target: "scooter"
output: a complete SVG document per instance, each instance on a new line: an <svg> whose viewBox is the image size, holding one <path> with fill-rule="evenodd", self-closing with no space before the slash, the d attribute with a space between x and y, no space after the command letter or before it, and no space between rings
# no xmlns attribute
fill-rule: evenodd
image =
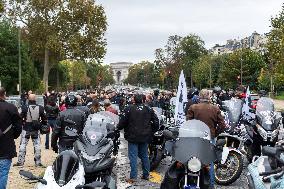
<svg viewBox="0 0 284 189"><path fill-rule="evenodd" d="M278 146L274 147L264 146L262 149L262 153L263 155L259 157L255 157L252 163L248 165L248 171L247 178L249 189L280 189L284 188L284 158L283 156L284 150L283 146Z"/></svg>
<svg viewBox="0 0 284 189"><path fill-rule="evenodd" d="M116 182L112 175L112 169L114 165L115 159L112 155L113 149L113 144L112 140L116 136L115 131L115 126L113 120L105 116L98 114L93 114L88 120L82 134L77 134L77 132L74 128L75 123L71 120L65 120L65 123L71 125L65 128L65 131L69 136L78 137L74 144L74 149L64 151L58 155L52 166L48 166L43 177L38 177L29 172L21 171L20 174L30 180L35 181L33 180L40 181L36 187L38 189L51 189L88 188L116 189Z"/></svg>

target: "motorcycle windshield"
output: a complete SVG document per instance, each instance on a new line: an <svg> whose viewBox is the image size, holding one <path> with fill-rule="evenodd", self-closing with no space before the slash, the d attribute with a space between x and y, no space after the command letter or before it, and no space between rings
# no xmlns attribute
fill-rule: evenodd
<svg viewBox="0 0 284 189"><path fill-rule="evenodd" d="M98 114L105 116L109 118L114 122L115 126L119 123L119 116L111 112L107 111L100 111L102 112L98 112Z"/></svg>
<svg viewBox="0 0 284 189"><path fill-rule="evenodd" d="M113 118L112 120L110 117L111 112L105 112L103 116L102 113L98 113L90 115L87 120L84 128L83 133L86 133L86 131L95 131L104 134L105 136L110 132L114 131L116 123ZM106 115L107 113L108 115L108 116ZM114 114L113 114L113 115L117 116Z"/></svg>
<svg viewBox="0 0 284 189"><path fill-rule="evenodd" d="M234 97L234 99L223 101L223 107L226 111L228 114L228 115L230 122L235 123L237 123L238 122L242 112L242 104L243 106L242 100L238 99L235 99Z"/></svg>
<svg viewBox="0 0 284 189"><path fill-rule="evenodd" d="M256 108L256 115L257 121L261 126L262 127L266 130L274 130L276 125L275 122L274 105L273 100L269 98L265 97L263 97L258 100Z"/></svg>
<svg viewBox="0 0 284 189"><path fill-rule="evenodd" d="M178 138L174 143L172 152L174 158L178 161L185 163L193 157L195 157L199 159L202 163L207 165L208 164L216 159L216 155L214 150L214 146L211 142L211 135L209 127L204 123L198 120L189 120L184 123L179 129L179 133Z"/></svg>
<svg viewBox="0 0 284 189"><path fill-rule="evenodd" d="M75 151L67 150L59 154L55 161L54 162L52 167L54 174L54 178L57 183L59 186L63 186L69 182L77 171L79 167L79 160L77 156L74 152Z"/></svg>

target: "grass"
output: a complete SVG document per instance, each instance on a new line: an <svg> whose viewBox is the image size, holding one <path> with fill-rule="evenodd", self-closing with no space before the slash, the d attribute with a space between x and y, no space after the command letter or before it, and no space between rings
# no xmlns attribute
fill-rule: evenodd
<svg viewBox="0 0 284 189"><path fill-rule="evenodd" d="M276 97L275 95L275 99L280 100L284 100L284 91L282 91L278 93Z"/></svg>

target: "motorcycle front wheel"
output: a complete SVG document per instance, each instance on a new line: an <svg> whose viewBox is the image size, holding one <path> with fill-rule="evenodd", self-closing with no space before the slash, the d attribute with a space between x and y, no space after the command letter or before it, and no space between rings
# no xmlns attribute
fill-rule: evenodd
<svg viewBox="0 0 284 189"><path fill-rule="evenodd" d="M226 161L224 165L221 165L221 163L215 164L215 171L214 169L215 176L215 180L217 184L222 185L229 185L236 181L240 176L242 172L243 168L243 159L242 155L234 151L230 151Z"/></svg>
<svg viewBox="0 0 284 189"><path fill-rule="evenodd" d="M163 158L164 152L164 148L160 149L155 147L149 147L149 153L150 167L150 171L152 171L156 169L159 165L161 161Z"/></svg>

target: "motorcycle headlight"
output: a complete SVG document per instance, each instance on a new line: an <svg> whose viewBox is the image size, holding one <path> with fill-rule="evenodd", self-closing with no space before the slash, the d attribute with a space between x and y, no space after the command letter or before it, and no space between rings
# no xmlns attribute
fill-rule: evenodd
<svg viewBox="0 0 284 189"><path fill-rule="evenodd" d="M95 161L103 158L104 154L101 154L99 153L94 156L89 156L86 152L82 151L81 154L83 158L84 159L85 159L89 162L91 163Z"/></svg>
<svg viewBox="0 0 284 189"><path fill-rule="evenodd" d="M201 163L199 159L195 157L191 158L188 162L188 168L191 172L195 173L201 170Z"/></svg>
<svg viewBox="0 0 284 189"><path fill-rule="evenodd" d="M265 141L267 141L267 133L261 126L257 124L257 126L256 124L258 132L264 140Z"/></svg>

